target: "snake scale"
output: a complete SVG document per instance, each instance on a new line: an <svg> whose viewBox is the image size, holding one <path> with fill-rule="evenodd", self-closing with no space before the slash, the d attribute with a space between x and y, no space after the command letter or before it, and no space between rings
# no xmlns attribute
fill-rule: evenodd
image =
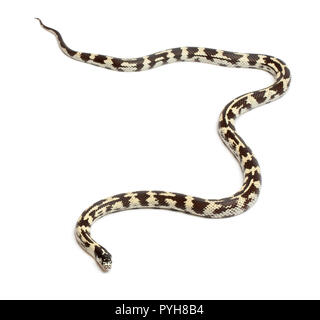
<svg viewBox="0 0 320 320"><path fill-rule="evenodd" d="M63 53L72 59L115 71L132 72L147 70L166 64L181 61L199 62L228 67L261 69L270 73L275 79L273 84L263 89L247 93L236 98L227 104L220 114L218 126L218 132L223 142L239 162L244 177L241 189L230 197L219 199L205 199L178 193L161 191L140 191L120 194L98 201L83 212L76 224L75 235L78 242L83 249L96 260L103 271L108 271L111 267L112 262L110 253L91 237L90 230L93 223L98 219L108 214L124 210L144 208L157 208L178 211L206 218L221 218L230 217L241 214L254 204L259 194L261 183L260 169L257 160L251 150L237 133L234 125L236 117L256 107L273 101L282 96L288 89L290 82L290 71L284 62L277 58L268 55L239 53L200 47L180 47L166 50L142 57L125 59L98 54L84 53L70 49L63 40L59 32L46 26L38 19L44 29L54 34Z"/></svg>

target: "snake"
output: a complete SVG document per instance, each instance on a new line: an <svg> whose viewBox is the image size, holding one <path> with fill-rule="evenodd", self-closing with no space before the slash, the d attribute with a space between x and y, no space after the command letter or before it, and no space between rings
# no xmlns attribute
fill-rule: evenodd
<svg viewBox="0 0 320 320"><path fill-rule="evenodd" d="M106 249L95 241L91 235L91 227L94 222L108 214L126 210L146 208L171 210L206 218L225 218L238 215L249 209L256 201L260 192L261 184L261 175L258 161L249 147L236 131L235 120L241 115L259 106L272 102L279 98L288 90L291 80L290 72L286 64L281 60L273 56L262 54L242 53L199 47L179 47L165 50L141 57L135 58L119 58L106 55L81 52L69 48L58 31L43 24L40 19L36 18L43 28L54 35L62 52L69 57L75 60L114 71L125 72L135 72L149 70L163 65L181 61L204 63L227 67L260 69L267 72L273 76L274 82L268 87L241 95L228 103L220 114L218 122L218 134L225 145L237 160L243 173L243 182L239 191L228 197L220 199L208 199L167 191L154 191L150 190L122 193L97 201L82 213L76 224L75 231L75 236L78 243L88 254L94 258L103 271L110 271L112 264L112 256Z"/></svg>

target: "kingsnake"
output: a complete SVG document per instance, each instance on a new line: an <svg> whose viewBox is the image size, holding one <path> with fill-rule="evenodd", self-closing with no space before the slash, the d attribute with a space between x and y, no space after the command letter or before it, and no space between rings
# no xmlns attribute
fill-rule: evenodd
<svg viewBox="0 0 320 320"><path fill-rule="evenodd" d="M254 204L259 194L261 183L260 169L257 161L251 150L237 133L234 125L236 117L258 106L271 102L282 96L288 89L290 82L290 71L282 60L268 55L239 53L200 47L180 47L166 50L142 57L125 59L98 54L85 53L72 50L64 42L59 32L46 26L38 19L44 29L54 34L63 53L69 57L78 61L117 71L132 72L147 70L166 64L182 61L200 62L229 67L262 69L270 73L276 81L269 87L242 95L229 102L222 111L219 118L218 131L222 140L238 161L243 172L244 178L242 187L238 192L229 197L220 199L205 199L178 193L159 191L140 191L120 194L98 201L83 212L76 224L75 235L78 242L83 249L96 260L103 271L108 271L111 267L112 262L110 253L91 238L90 232L91 226L97 219L114 212L132 209L147 208L157 208L177 211L208 218L224 218L241 214Z"/></svg>

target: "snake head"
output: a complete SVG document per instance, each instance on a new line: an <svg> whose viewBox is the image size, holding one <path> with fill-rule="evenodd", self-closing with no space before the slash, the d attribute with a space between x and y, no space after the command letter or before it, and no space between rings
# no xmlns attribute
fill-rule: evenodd
<svg viewBox="0 0 320 320"><path fill-rule="evenodd" d="M98 263L102 270L106 272L110 270L112 265L112 262L111 255L107 250L100 246L96 245L95 248L94 252L95 254L95 259L97 263Z"/></svg>

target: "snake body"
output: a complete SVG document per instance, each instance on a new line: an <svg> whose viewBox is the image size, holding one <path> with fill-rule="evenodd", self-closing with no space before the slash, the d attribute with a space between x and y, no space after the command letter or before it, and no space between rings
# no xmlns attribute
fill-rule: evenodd
<svg viewBox="0 0 320 320"><path fill-rule="evenodd" d="M91 237L90 230L93 223L98 219L108 214L125 210L143 208L157 208L178 211L206 218L221 218L230 217L241 214L254 204L259 194L261 183L260 169L257 160L251 150L237 133L234 124L236 118L242 114L256 107L273 101L282 96L288 89L290 82L290 71L282 60L268 55L239 53L200 47L180 47L166 50L142 57L125 59L98 54L85 53L72 50L64 42L59 32L46 26L38 19L43 28L55 35L61 50L69 57L76 60L115 71L132 72L147 70L166 64L181 61L199 62L228 67L261 69L270 73L275 79L274 83L266 88L244 94L230 101L221 112L218 125L218 131L222 140L238 161L243 173L243 183L241 189L231 196L221 199L206 199L173 192L157 191L141 191L119 194L96 202L83 212L76 224L75 235L78 242L83 249L96 260L102 270L107 271L111 268L112 261L110 253Z"/></svg>

